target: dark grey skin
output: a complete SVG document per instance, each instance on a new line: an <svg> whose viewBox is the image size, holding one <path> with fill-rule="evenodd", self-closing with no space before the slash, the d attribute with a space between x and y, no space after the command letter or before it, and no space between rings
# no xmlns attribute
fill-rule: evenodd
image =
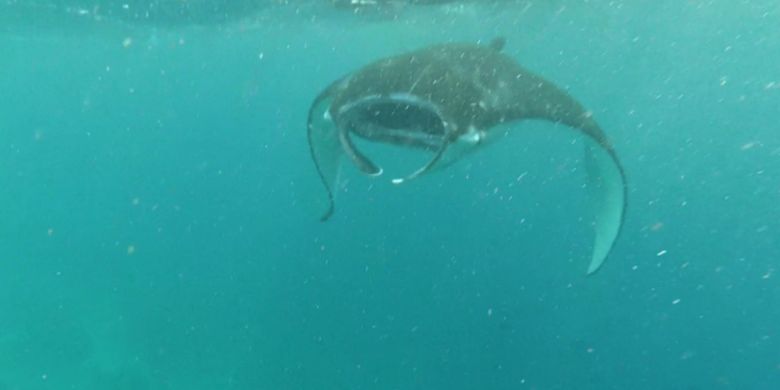
<svg viewBox="0 0 780 390"><path fill-rule="evenodd" d="M626 188L624 171L609 140L587 110L566 92L548 81L529 71L501 52L505 41L498 39L487 45L460 43L436 45L376 61L334 82L316 98L309 112L308 129L310 148L317 170L328 193L329 207L321 220L327 220L334 211L332 187L336 180L334 170L338 162L337 152L347 155L361 171L371 175L381 175L381 169L355 147L352 141L353 134L371 141L430 150L434 155L427 164L405 178L393 180L398 183L421 175L435 167L451 145L464 139L476 140L475 145L491 135L489 130L502 123L530 119L541 119L565 125L586 135L605 153L606 159L594 159L593 187L604 187L598 217L609 221L603 245L595 265L596 270L610 250L622 224L626 199Z"/></svg>

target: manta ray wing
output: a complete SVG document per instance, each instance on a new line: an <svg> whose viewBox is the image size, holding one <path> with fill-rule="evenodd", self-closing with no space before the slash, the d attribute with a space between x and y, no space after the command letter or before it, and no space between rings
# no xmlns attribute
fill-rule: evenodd
<svg viewBox="0 0 780 390"><path fill-rule="evenodd" d="M590 275L598 270L611 251L623 225L627 199L627 184L624 170L608 138L586 109L568 93L552 83L522 67L510 58L496 52L490 61L494 64L493 71L484 75L480 81L490 87L496 92L492 102L493 114L489 117L498 122L532 119L539 119L562 124L583 134L589 139L585 159L590 199L593 205L595 238L591 260L587 271Z"/></svg>
<svg viewBox="0 0 780 390"><path fill-rule="evenodd" d="M587 188L594 211L594 224L595 236L591 260L587 270L588 275L598 271L611 251L620 233L624 222L627 197L627 185L624 172L614 153L592 142L585 147L585 163L588 180Z"/></svg>

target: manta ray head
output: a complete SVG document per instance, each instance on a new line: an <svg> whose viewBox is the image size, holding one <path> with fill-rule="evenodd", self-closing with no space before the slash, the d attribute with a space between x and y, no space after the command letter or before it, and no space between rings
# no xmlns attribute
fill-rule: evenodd
<svg viewBox="0 0 780 390"><path fill-rule="evenodd" d="M392 180L397 184L416 177L428 170L436 163L454 136L454 128L446 119L438 104L409 92L392 92L384 94L373 94L361 95L330 108L329 115L339 130L339 141L342 148L360 170L371 175L380 175L383 171L355 147L350 136L354 134L366 140L392 145L415 148L434 152L434 157L417 170L405 177Z"/></svg>
<svg viewBox="0 0 780 390"><path fill-rule="evenodd" d="M338 126L367 140L420 148L428 150L438 150L447 138L447 122L438 106L431 102L409 93L393 93L386 95L371 95L358 98L339 107L335 116Z"/></svg>

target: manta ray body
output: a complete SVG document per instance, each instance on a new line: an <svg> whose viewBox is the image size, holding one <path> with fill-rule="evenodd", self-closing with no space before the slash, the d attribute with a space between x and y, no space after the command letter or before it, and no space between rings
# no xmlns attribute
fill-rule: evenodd
<svg viewBox="0 0 780 390"><path fill-rule="evenodd" d="M353 135L372 141L431 151L433 156L420 168L404 177L392 179L397 185L417 177L441 165L442 157L457 144L478 148L491 138L490 130L503 123L529 119L538 119L559 123L586 135L591 142L587 145L585 162L595 207L595 241L588 273L597 271L615 244L623 223L626 204L626 181L624 171L610 142L590 113L564 90L521 66L510 57L502 53L504 39L497 39L487 45L466 43L441 44L378 60L333 82L315 98L308 115L308 139L312 156L328 195L329 205L321 220L327 220L334 212L333 189L337 181L340 159L346 155L362 172L372 175L381 175L383 171L354 145Z"/></svg>

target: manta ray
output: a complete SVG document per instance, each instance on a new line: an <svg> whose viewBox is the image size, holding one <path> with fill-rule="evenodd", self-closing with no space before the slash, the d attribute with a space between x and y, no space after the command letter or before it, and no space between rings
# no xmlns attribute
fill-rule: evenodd
<svg viewBox="0 0 780 390"><path fill-rule="evenodd" d="M504 40L500 37L489 44L457 43L440 44L377 60L333 82L315 98L309 111L307 127L310 151L318 173L327 192L329 204L321 219L325 222L334 212L333 190L338 178L340 160L346 155L363 173L376 176L384 172L355 146L352 137L356 136L370 141L430 151L432 156L422 167L404 177L393 179L393 183L401 184L443 165L443 158L450 151L459 151L452 159L458 159L464 151L479 148L493 138L505 139L490 130L507 122L535 119L550 121L586 135L585 165L588 176L588 188L593 196L595 237L588 274L597 271L609 254L622 228L627 200L627 187L625 174L614 148L590 112L566 92L549 81L523 67L502 52Z"/></svg>

